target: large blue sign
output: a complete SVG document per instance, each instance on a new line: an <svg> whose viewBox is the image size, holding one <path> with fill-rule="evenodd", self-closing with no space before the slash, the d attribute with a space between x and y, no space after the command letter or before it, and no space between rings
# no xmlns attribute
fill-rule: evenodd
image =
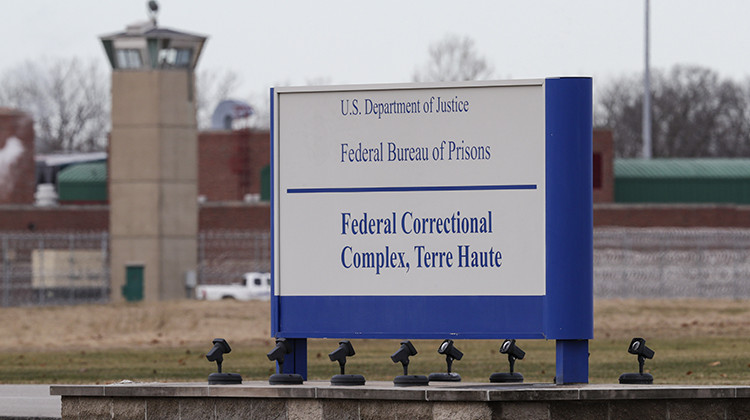
<svg viewBox="0 0 750 420"><path fill-rule="evenodd" d="M273 255L272 335L296 340L298 350L288 370L305 374L305 338L491 339L534 338L557 340L557 382L588 382L588 339L593 338L592 199L592 83L590 78L550 78L520 81L288 88L272 89Z"/></svg>

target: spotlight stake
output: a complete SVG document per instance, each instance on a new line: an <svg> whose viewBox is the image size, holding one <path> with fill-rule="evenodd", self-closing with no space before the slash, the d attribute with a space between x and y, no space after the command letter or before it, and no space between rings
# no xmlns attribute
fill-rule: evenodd
<svg viewBox="0 0 750 420"><path fill-rule="evenodd" d="M447 368L447 372L431 373L428 378L429 381L443 381L456 382L461 381L460 375L451 371L453 362L455 360L461 360L463 353L453 345L453 340L449 339L445 339L438 349L438 354L444 354L445 356Z"/></svg>
<svg viewBox="0 0 750 420"><path fill-rule="evenodd" d="M645 359L652 359L655 352L645 345L645 339L638 337L633 338L628 348L628 353L638 355L639 373L624 373L619 378L619 383L624 384L653 384L653 376L649 373L643 373L644 367Z"/></svg>
<svg viewBox="0 0 750 420"><path fill-rule="evenodd" d="M269 379L269 384L274 385L297 385L302 384L304 380L301 375L297 374L283 373L284 355L292 353L293 349L292 344L284 338L276 338L276 346L267 354L268 360L275 361L278 363L278 373L271 375Z"/></svg>
<svg viewBox="0 0 750 420"><path fill-rule="evenodd" d="M409 356L417 355L417 350L409 340L400 342L401 346L398 351L391 355L391 359L395 363L401 362L403 367L403 374L394 378L394 386L421 386L428 385L429 381L427 377L422 375L408 375Z"/></svg>
<svg viewBox="0 0 750 420"><path fill-rule="evenodd" d="M231 352L231 348L225 339L221 338L215 338L212 342L214 345L212 349L206 354L207 361L216 361L218 373L213 373L209 375L208 380L209 385L218 385L241 384L242 382L241 374L231 373L222 373L223 354Z"/></svg>
<svg viewBox="0 0 750 420"><path fill-rule="evenodd" d="M355 355L354 348L348 340L339 341L339 347L328 355L331 361L338 361L340 368L340 375L334 375L331 379L331 385L356 386L365 384L365 379L363 375L349 374L345 374L345 370L346 358Z"/></svg>
<svg viewBox="0 0 750 420"><path fill-rule="evenodd" d="M522 374L513 371L516 359L523 359L525 355L525 352L515 345L516 341L515 339L506 339L501 346L500 353L508 355L509 367L509 372L505 372L493 373L490 377L490 382L497 383L518 383L523 382L524 379Z"/></svg>

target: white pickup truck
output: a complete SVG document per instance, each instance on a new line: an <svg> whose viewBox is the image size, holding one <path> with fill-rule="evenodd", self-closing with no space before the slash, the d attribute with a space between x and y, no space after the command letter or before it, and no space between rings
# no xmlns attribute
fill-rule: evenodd
<svg viewBox="0 0 750 420"><path fill-rule="evenodd" d="M250 300L269 300L271 292L271 278L270 273L249 272L243 275L241 281L227 285L198 285L195 289L195 295L198 300L209 300L232 299L245 301Z"/></svg>

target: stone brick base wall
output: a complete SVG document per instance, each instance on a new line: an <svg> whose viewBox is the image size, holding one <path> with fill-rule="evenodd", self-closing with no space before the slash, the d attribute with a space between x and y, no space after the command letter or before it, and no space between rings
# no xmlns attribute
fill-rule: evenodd
<svg viewBox="0 0 750 420"><path fill-rule="evenodd" d="M503 385L479 384L444 385L410 388L396 388L391 383L380 382L360 387L332 387L326 382L309 382L301 386L270 386L260 381L236 386L209 386L205 384L167 384L88 386L51 386L51 394L62 395L62 420L95 419L224 419L281 419L296 420L351 419L355 420L406 419L442 420L485 419L491 420L522 419L630 420L665 419L697 420L710 419L750 419L750 387L714 386L698 387L654 385L647 386L598 385L559 386L543 384Z"/></svg>

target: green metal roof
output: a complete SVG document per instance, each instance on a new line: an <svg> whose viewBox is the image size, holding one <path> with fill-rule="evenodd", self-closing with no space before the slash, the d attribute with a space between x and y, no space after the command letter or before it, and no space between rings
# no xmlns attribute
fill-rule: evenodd
<svg viewBox="0 0 750 420"><path fill-rule="evenodd" d="M715 158L676 159L615 159L614 164L614 175L616 179L630 178L669 179L679 178L702 179L731 179L745 178L750 179L750 159L723 159Z"/></svg>
<svg viewBox="0 0 750 420"><path fill-rule="evenodd" d="M58 173L58 182L86 182L97 183L101 182L106 184L107 180L107 166L106 162L93 162L89 163L76 164L69 166Z"/></svg>
<svg viewBox="0 0 750 420"><path fill-rule="evenodd" d="M59 199L61 203L68 202L106 202L108 198L107 183L107 163L104 161L75 164L71 165L60 171L57 178Z"/></svg>

